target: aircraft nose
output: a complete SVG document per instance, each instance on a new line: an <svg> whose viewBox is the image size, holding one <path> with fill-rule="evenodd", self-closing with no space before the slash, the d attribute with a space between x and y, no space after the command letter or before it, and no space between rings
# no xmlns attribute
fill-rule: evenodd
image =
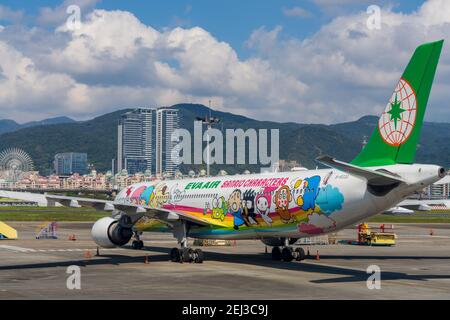
<svg viewBox="0 0 450 320"><path fill-rule="evenodd" d="M438 171L438 174L440 178L442 178L446 176L446 172L445 168L441 167L440 167Z"/></svg>

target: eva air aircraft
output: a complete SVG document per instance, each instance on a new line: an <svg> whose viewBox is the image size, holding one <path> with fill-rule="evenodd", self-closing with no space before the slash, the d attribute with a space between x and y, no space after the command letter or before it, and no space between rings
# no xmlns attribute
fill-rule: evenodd
<svg viewBox="0 0 450 320"><path fill-rule="evenodd" d="M346 227L393 207L413 192L418 191L442 178L445 174L445 169L435 165L414 163L416 149L432 84L442 47L443 40L418 46L393 92L368 143L350 164L323 155L316 160L330 168L295 172L173 180L135 184L121 191L113 201L100 200L52 195L41 195L48 205L87 206L112 212L112 216L99 219L92 227L92 238L101 247L125 246L133 237L132 248L139 249L144 246L140 238L141 232L172 232L180 246L171 250L170 257L172 261L193 262L202 262L204 258L202 250L189 248L188 238L212 239L258 239L271 246L273 259L288 261L305 259L303 248L292 249L291 245L300 238L326 234ZM4 191L1 195L24 199L30 199L28 194Z"/></svg>

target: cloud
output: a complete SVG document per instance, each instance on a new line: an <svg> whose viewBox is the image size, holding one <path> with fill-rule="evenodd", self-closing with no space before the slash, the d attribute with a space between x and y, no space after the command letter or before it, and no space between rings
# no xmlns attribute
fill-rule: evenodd
<svg viewBox="0 0 450 320"><path fill-rule="evenodd" d="M329 218L325 215L314 212L308 216L308 223L303 223L305 222L300 223L297 227L299 231L304 233L313 235L316 234L320 234L329 230L335 228L336 224L335 221Z"/></svg>
<svg viewBox="0 0 450 320"><path fill-rule="evenodd" d="M100 0L66 0L59 5L55 7L43 7L39 10L39 14L36 20L39 24L48 25L58 25L62 23L70 16L67 12L67 8L72 5L75 5L79 7L82 15L87 12L91 10Z"/></svg>
<svg viewBox="0 0 450 320"><path fill-rule="evenodd" d="M335 211L342 209L342 205L344 202L344 196L337 187L332 187L331 185L327 185L324 187L320 188L319 193L316 200L316 203L324 213L328 216Z"/></svg>
<svg viewBox="0 0 450 320"><path fill-rule="evenodd" d="M251 36L252 44L266 43L270 40L270 45L254 46L258 52L273 68L302 81L308 88L295 107L298 121L303 117L312 122L332 122L338 120L353 120L365 114L374 114L379 115L406 65L416 46L424 42L447 38L450 33L450 2L432 0L427 2L415 12L408 14L397 13L385 8L381 13L381 30L369 30L366 26L368 15L365 11L354 14L341 16L334 19L309 38L304 40L275 38L272 31L259 30ZM447 106L448 96L438 88L448 85L450 81L448 43L443 51L435 82L435 88L432 92L429 104L428 120L449 119Z"/></svg>
<svg viewBox="0 0 450 320"><path fill-rule="evenodd" d="M342 15L357 8L361 9L368 6L373 4L380 5L390 5L391 0L378 0L375 4L373 0L311 0L320 10L326 14L333 16Z"/></svg>
<svg viewBox="0 0 450 320"><path fill-rule="evenodd" d="M23 19L24 15L23 11L21 10L16 11L9 8L5 6L1 5L0 6L0 21L18 22L19 21Z"/></svg>
<svg viewBox="0 0 450 320"><path fill-rule="evenodd" d="M397 13L388 8L382 10L381 30L368 30L366 26L367 15L365 11L335 17L306 39L297 39L285 35L281 25L271 29L260 27L252 32L245 44L250 53L247 59L242 59L230 44L219 40L202 27L177 27L158 30L142 22L133 14L127 11L92 9L97 1L79 1L83 8L81 29L68 30L65 24L64 4L41 12L40 23L58 24L53 27L46 26L5 25L0 32L0 111L20 121L39 119L45 116L63 114L81 119L126 107L166 105L182 102L206 103L211 98L215 108L265 120L330 123L353 120L363 115L381 113L399 77L415 47L422 42L444 38L450 33L450 1L431 0L422 5L417 11L409 14ZM444 46L435 86L430 98L428 120L448 119L448 86L450 82L450 50Z"/></svg>
<svg viewBox="0 0 450 320"><path fill-rule="evenodd" d="M308 18L312 16L312 13L305 9L300 7L291 7L293 8L282 7L282 12L285 16L290 17L295 17Z"/></svg>

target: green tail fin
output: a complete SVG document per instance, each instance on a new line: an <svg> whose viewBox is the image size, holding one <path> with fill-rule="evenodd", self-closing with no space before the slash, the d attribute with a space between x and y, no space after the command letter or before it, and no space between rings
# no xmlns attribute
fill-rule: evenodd
<svg viewBox="0 0 450 320"><path fill-rule="evenodd" d="M399 163L413 163L423 121L428 99L442 47L443 40L427 43L420 46L416 49L400 80L397 85L391 98L379 120L378 125L373 132L369 142L352 162L352 164L365 167L387 165Z"/></svg>

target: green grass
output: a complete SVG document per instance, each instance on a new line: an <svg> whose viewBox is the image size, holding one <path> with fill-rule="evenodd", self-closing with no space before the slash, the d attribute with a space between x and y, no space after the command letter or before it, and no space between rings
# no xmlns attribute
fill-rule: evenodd
<svg viewBox="0 0 450 320"><path fill-rule="evenodd" d="M414 215L397 215L399 216L391 215L377 215L372 217L367 220L367 222L382 223L450 223L450 210L436 210L432 212L434 213L429 213L416 211ZM444 214L441 216L435 216L435 214Z"/></svg>
<svg viewBox="0 0 450 320"><path fill-rule="evenodd" d="M99 211L89 208L79 208L57 207L18 207L0 207L0 221L95 221L103 217L111 215L110 213L103 211Z"/></svg>
<svg viewBox="0 0 450 320"><path fill-rule="evenodd" d="M99 211L89 208L48 207L34 207L13 206L9 207L0 207L0 221L95 221L110 214L109 212ZM377 215L368 219L367 222L378 223L450 223L450 210L437 210L432 213L421 212L417 212L413 215L398 216L386 215ZM434 216L434 214L445 214L442 216Z"/></svg>

